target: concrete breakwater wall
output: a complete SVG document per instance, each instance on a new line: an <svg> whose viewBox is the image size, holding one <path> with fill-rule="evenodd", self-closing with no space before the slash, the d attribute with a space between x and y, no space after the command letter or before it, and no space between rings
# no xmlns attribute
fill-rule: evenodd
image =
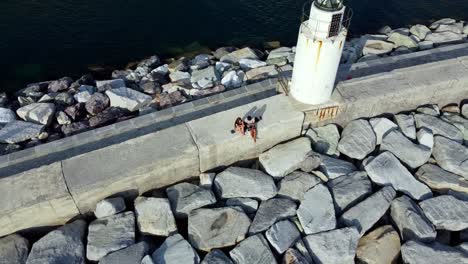
<svg viewBox="0 0 468 264"><path fill-rule="evenodd" d="M195 117L190 121L87 152L46 163L38 163L24 171L16 173L10 172L17 170L20 164L5 165L0 170L0 188L1 198L0 207L4 213L0 218L0 236L29 228L62 224L80 214L86 214L92 210L97 202L111 195L124 194L135 196L149 190L166 186L197 176L202 172L229 165L237 161L253 158L279 143L300 136L304 126L332 123L345 124L353 119L411 110L422 104L436 103L442 106L452 103L459 103L468 97L468 56L451 59L363 77L341 82L330 104L312 107L301 105L285 95L278 95L250 103L204 117ZM257 144L253 144L250 138L231 134L233 120L238 116L242 116L247 113L262 115L263 119L259 124L259 138ZM270 82L266 89L276 90L275 83Z"/></svg>

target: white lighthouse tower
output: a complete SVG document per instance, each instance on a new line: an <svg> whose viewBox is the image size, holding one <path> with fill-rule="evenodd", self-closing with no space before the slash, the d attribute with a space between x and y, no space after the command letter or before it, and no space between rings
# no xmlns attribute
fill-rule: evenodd
<svg viewBox="0 0 468 264"><path fill-rule="evenodd" d="M326 103L330 98L333 90L341 56L347 35L351 14L343 4L343 0L315 0L312 4L309 19L302 23L299 33L294 64L290 93L297 100L303 103L312 105Z"/></svg>

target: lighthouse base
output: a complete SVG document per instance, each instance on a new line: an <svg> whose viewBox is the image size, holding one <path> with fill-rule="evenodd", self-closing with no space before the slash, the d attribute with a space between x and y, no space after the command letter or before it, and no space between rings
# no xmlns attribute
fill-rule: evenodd
<svg viewBox="0 0 468 264"><path fill-rule="evenodd" d="M307 21L301 25L297 46L293 73L290 90L291 95L298 101L307 104L319 104L326 103L330 98L333 90L342 52L346 38L346 30L342 30L336 37L324 39L318 39L314 38L308 27Z"/></svg>

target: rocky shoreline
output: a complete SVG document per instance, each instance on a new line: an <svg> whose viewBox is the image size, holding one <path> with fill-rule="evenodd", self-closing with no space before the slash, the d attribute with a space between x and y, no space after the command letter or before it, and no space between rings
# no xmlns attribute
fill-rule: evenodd
<svg viewBox="0 0 468 264"><path fill-rule="evenodd" d="M278 67L291 70L294 62L295 48L281 47L278 42L268 43L268 49L263 51L248 47L244 48L226 47L220 48L210 54L200 54L192 58L180 58L162 62L157 55L139 62L134 68L114 71L110 80L96 80L89 73L76 80L66 77L56 80L31 84L12 95L0 93L0 156L26 148L38 145L131 118L149 110L157 111L193 100L266 79L278 77ZM428 49L436 46L454 42L465 41L468 33L468 26L452 19L442 19L428 26L420 25L392 30L388 26L381 29L378 35L367 35L347 41L342 58L342 63L347 64L369 60L376 57L389 56L420 50Z"/></svg>
<svg viewBox="0 0 468 264"><path fill-rule="evenodd" d="M0 238L0 263L124 263L128 264L189 263L358 263L378 264L403 263L440 263L453 264L468 263L468 166L465 161L468 157L468 120L459 113L468 111L452 105L441 109L436 105L424 105L413 112L351 121L343 130L332 124L306 130L303 136L276 146L260 155L256 160L211 173L204 173L192 181L179 183L161 190L150 191L139 197L114 197L105 199L96 205L93 216L77 220L48 233L38 239L29 241L18 233Z"/></svg>

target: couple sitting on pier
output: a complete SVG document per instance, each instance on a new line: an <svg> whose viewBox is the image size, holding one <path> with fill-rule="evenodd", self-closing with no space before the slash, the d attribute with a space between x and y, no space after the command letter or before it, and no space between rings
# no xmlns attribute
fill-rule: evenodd
<svg viewBox="0 0 468 264"><path fill-rule="evenodd" d="M256 143L257 135L257 129L256 124L263 118L261 117L255 117L255 118L249 115L248 117L247 115L246 121L239 117L236 120L234 124L234 129L235 131L241 133L243 136L248 131L253 139L254 143Z"/></svg>

